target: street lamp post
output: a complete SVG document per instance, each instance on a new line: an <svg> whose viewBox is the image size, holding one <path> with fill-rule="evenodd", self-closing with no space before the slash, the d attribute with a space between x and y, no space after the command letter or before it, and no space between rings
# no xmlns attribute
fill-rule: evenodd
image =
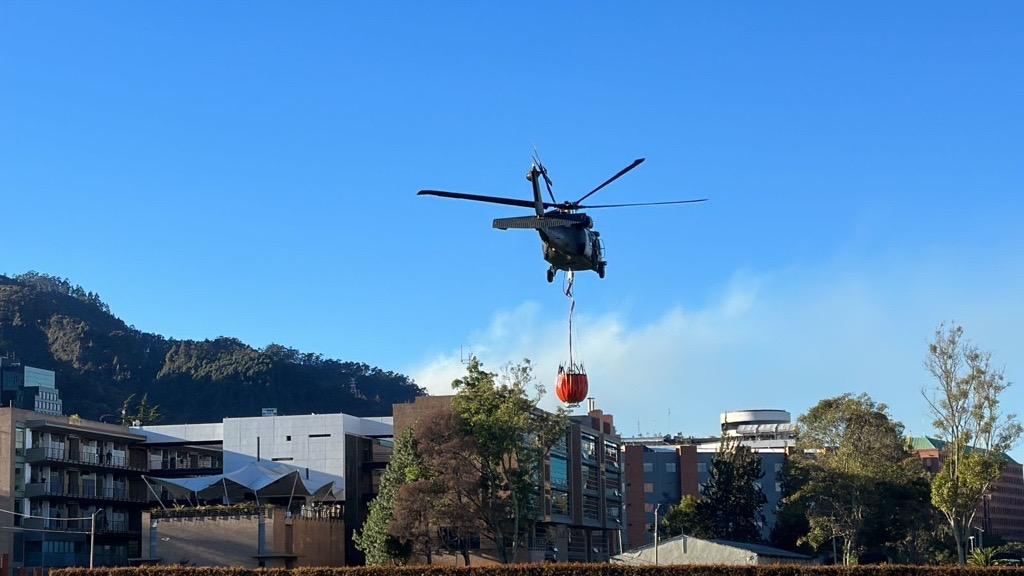
<svg viewBox="0 0 1024 576"><path fill-rule="evenodd" d="M659 563L659 531L658 516L660 508L661 503L657 503L655 507L654 512L654 541L655 563L656 567Z"/></svg>
<svg viewBox="0 0 1024 576"><path fill-rule="evenodd" d="M89 567L91 570L94 566L94 557L95 535L96 516L103 511L103 508L99 508L91 514L90 535L89 562Z"/></svg>

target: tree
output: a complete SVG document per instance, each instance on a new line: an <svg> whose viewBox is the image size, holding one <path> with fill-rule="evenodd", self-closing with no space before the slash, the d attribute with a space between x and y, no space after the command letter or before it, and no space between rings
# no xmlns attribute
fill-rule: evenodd
<svg viewBox="0 0 1024 576"><path fill-rule="evenodd" d="M443 493L439 488L437 480L430 478L422 478L403 485L399 489L394 504L393 518L389 525L389 535L404 544L413 556L425 558L427 564L432 564L435 538L439 528L434 506L434 500Z"/></svg>
<svg viewBox="0 0 1024 576"><path fill-rule="evenodd" d="M936 381L922 392L933 416L933 425L944 444L941 469L932 483L931 501L944 515L952 530L960 564L967 562L966 548L971 524L980 501L1000 475L1005 464L1004 454L1013 447L1021 436L1022 429L1014 414L1004 414L1000 408L1000 399L1008 386L1002 370L992 367L990 353L982 351L964 338L964 330L961 326L941 324L936 330L924 365Z"/></svg>
<svg viewBox="0 0 1024 576"><path fill-rule="evenodd" d="M843 395L822 400L799 419L797 451L791 458L791 464L803 479L803 485L785 499L787 503L806 507L809 531L803 539L817 549L830 542L835 550L840 544L842 564L854 564L868 547L884 548L905 537L906 523L901 517L912 516L926 498L927 485L921 463L909 450L901 423L890 418L887 405L874 402L868 395Z"/></svg>
<svg viewBox="0 0 1024 576"><path fill-rule="evenodd" d="M133 410L132 404L135 394L129 395L123 403L120 411L121 419L122 426L143 426L156 423L164 417L159 411L159 406L157 405L150 407L148 399L148 393L142 395L142 397Z"/></svg>
<svg viewBox="0 0 1024 576"><path fill-rule="evenodd" d="M469 542L479 526L473 513L474 496L479 496L479 475L475 473L472 458L476 445L461 433L458 419L450 408L439 407L422 415L414 427L410 428L418 457L418 471L416 480L401 486L394 502L393 517L389 525L389 535L405 546L413 555L424 558L429 565L435 551L461 554L469 566Z"/></svg>
<svg viewBox="0 0 1024 576"><path fill-rule="evenodd" d="M691 495L687 495L682 500L679 505L672 507L664 516L662 524L659 528L663 537L670 537L684 534L700 538L711 538L706 528L706 524L699 511L699 500Z"/></svg>
<svg viewBox="0 0 1024 576"><path fill-rule="evenodd" d="M368 515L361 531L354 532L353 537L356 547L366 556L367 565L402 564L410 553L409 546L391 534L396 499L402 486L419 480L421 471L412 430L408 429L400 434L396 440L391 458L382 476L378 493L369 506Z"/></svg>
<svg viewBox="0 0 1024 576"><path fill-rule="evenodd" d="M765 523L762 511L766 498L758 484L763 475L759 457L735 439L726 437L722 442L711 463L708 482L701 488L702 498L686 497L666 514L660 530L667 536L686 534L701 538L720 539L752 542L762 540L761 527Z"/></svg>
<svg viewBox="0 0 1024 576"><path fill-rule="evenodd" d="M472 469L477 484L471 492L463 495L476 516L481 528L481 534L495 544L499 558L504 564L514 560L524 535L532 526L537 513L537 498L544 460L557 439L565 435L567 412L563 407L553 414L537 408L545 390L539 384L535 384L529 360L507 366L498 374L484 371L478 359L471 358L465 376L452 382L456 393L452 405L462 439L471 439L474 450L458 461L446 464L451 468L461 464ZM531 396L529 388L532 384L534 390Z"/></svg>
<svg viewBox="0 0 1024 576"><path fill-rule="evenodd" d="M807 502L792 497L807 483L806 467L795 465L793 458L788 458L778 478L781 486L781 497L777 505L775 521L769 539L772 545L784 549L807 553L812 552L812 547L806 541L806 537L810 530L808 519Z"/></svg>
<svg viewBox="0 0 1024 576"><path fill-rule="evenodd" d="M480 477L474 456L476 449L473 439L464 435L459 419L450 407L439 407L422 416L415 430L415 435L425 472L432 478L430 499L431 511L437 528L436 549L447 553L461 554L467 567L470 563L470 544L479 527L477 510L485 503L480 497Z"/></svg>
<svg viewBox="0 0 1024 576"><path fill-rule="evenodd" d="M697 516L708 538L753 542L762 540L762 528L764 524L763 507L767 500L760 487L760 480L763 476L759 457L736 439L725 437L710 464L708 481L701 488L702 498L697 505Z"/></svg>

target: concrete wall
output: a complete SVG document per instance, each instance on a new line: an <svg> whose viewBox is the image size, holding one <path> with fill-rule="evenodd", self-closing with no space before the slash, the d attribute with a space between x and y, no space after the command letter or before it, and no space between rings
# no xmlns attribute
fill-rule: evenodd
<svg viewBox="0 0 1024 576"><path fill-rule="evenodd" d="M144 516L143 541L143 557L158 560L160 564L173 564L185 562L200 566L228 566L259 567L259 520L257 516L200 517L173 519L161 518L154 521L147 512ZM337 519L287 518L281 509L275 509L275 513L265 519L265 529L263 554L268 555L294 555L294 566L343 566L345 562L345 538L344 523ZM283 565L283 560L267 560L267 567Z"/></svg>
<svg viewBox="0 0 1024 576"><path fill-rule="evenodd" d="M258 518L253 517L239 517L184 519L161 519L156 522L155 550L149 548L153 540L144 528L143 543L144 550L143 555L148 558L159 558L161 564L174 564L184 562L200 566L237 566L253 568L259 566L256 557L258 550Z"/></svg>
<svg viewBox="0 0 1024 576"><path fill-rule="evenodd" d="M223 423L203 423L201 424L161 425L147 426L132 428L132 431L146 436L148 442L156 443L165 442L178 442L182 441L193 442L219 442L223 440Z"/></svg>
<svg viewBox="0 0 1024 576"><path fill-rule="evenodd" d="M336 490L335 495L340 498L345 472L345 435L388 436L392 435L392 427L385 422L360 418L344 414L237 418L224 419L224 471L229 472L257 459L275 461L299 468L322 472L335 481Z"/></svg>

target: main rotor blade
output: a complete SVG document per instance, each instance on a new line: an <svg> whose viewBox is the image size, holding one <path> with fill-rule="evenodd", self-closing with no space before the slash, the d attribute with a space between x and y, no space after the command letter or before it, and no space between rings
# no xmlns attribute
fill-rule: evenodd
<svg viewBox="0 0 1024 576"><path fill-rule="evenodd" d="M575 203L578 204L587 198L622 176L639 165L646 159L644 158L637 159L631 164L623 169L586 194L577 200Z"/></svg>
<svg viewBox="0 0 1024 576"><path fill-rule="evenodd" d="M634 203L618 204L604 205L576 206L576 208L583 209L611 208L618 207L647 206L664 205L677 204L696 203L708 201L707 197L702 199L696 199L676 201L655 202L641 203Z"/></svg>
<svg viewBox="0 0 1024 576"><path fill-rule="evenodd" d="M539 156L539 153L535 145L533 151L533 161L539 170L545 182L548 194L552 202L557 202L552 191L553 184L552 180L548 176L546 167L543 164Z"/></svg>
<svg viewBox="0 0 1024 576"><path fill-rule="evenodd" d="M551 180L548 176L545 168L542 167L542 175L545 182L547 191L552 202L557 202L553 194L552 188L553 184Z"/></svg>
<svg viewBox="0 0 1024 576"><path fill-rule="evenodd" d="M522 207L529 208L535 208L534 201L509 198L451 192L435 190L420 190L417 195L429 195L448 198L461 199ZM544 207L553 207L556 205L549 203L544 203Z"/></svg>

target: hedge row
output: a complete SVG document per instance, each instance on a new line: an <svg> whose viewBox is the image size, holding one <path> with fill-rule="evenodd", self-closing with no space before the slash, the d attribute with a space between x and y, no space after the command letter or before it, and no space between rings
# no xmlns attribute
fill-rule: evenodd
<svg viewBox="0 0 1024 576"><path fill-rule="evenodd" d="M347 567L297 568L293 570L203 567L153 566L130 568L100 568L92 570L80 568L56 569L51 571L51 576L1020 576L1024 575L1024 568L941 567L889 565L855 566L711 566L689 565L661 566L630 566L611 564L514 564L501 566L457 567L425 566L403 567Z"/></svg>

